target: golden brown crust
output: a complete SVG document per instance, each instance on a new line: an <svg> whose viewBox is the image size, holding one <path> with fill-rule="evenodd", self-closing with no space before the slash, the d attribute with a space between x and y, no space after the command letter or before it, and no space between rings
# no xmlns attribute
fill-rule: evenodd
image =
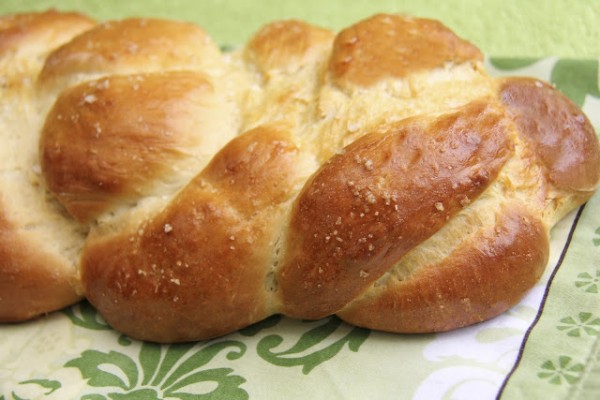
<svg viewBox="0 0 600 400"><path fill-rule="evenodd" d="M245 48L245 56L247 61L256 65L264 73L270 70L279 69L292 69L314 62L319 53L331 45L334 36L333 32L313 26L301 21L293 20L272 23L264 27L255 35Z"/></svg>
<svg viewBox="0 0 600 400"><path fill-rule="evenodd" d="M6 56L8 53L23 52L27 52L32 46L36 53L46 45L46 51L50 51L55 47L65 42L75 35L94 26L95 22L88 17L77 13L61 12L52 10L41 13L29 13L0 16L0 57Z"/></svg>
<svg viewBox="0 0 600 400"><path fill-rule="evenodd" d="M432 235L467 203L476 199L494 179L511 153L502 114L485 104L475 103L456 113L429 120L406 120L386 128L381 132L364 136L331 160L308 182L293 208L288 238L289 246L279 277L285 313L299 318L320 318L337 311L367 288L408 251Z"/></svg>
<svg viewBox="0 0 600 400"><path fill-rule="evenodd" d="M508 204L501 209L494 226L486 227L470 238L441 262L424 266L406 280L390 279L373 288L367 295L351 303L337 315L349 323L392 332L412 333L445 331L473 324L495 317L516 304L539 279L548 261L549 241L547 232L542 222L532 216L520 204Z"/></svg>
<svg viewBox="0 0 600 400"><path fill-rule="evenodd" d="M48 186L76 220L87 222L118 204L132 202L151 193L151 186L166 179L165 175L178 173L178 166L195 156L194 148L206 146L206 151L219 149L211 145L214 125L206 122L212 118L219 101L215 94L213 85L203 74L185 71L114 76L80 84L62 94L49 114L42 132L40 147L41 166Z"/></svg>
<svg viewBox="0 0 600 400"><path fill-rule="evenodd" d="M29 13L0 16L0 68L2 72L0 79L0 90L10 91L12 95L19 95L22 90L32 87L38 73L43 66L46 55L78 34L91 28L96 24L93 20L85 16L74 13L64 13L52 11L41 13Z"/></svg>
<svg viewBox="0 0 600 400"><path fill-rule="evenodd" d="M202 29L190 23L153 19L131 18L126 20L105 22L83 33L50 54L38 78L43 88L50 89L59 89L83 76L99 77L111 73L116 74L150 72L159 72L182 69L206 70L220 65L220 53L218 47Z"/></svg>
<svg viewBox="0 0 600 400"><path fill-rule="evenodd" d="M499 90L500 98L518 126L520 132L540 159L545 168L549 179L555 187L568 190L591 192L597 187L600 180L600 155L599 144L593 127L583 112L564 95L545 82L530 78L507 78L502 81Z"/></svg>
<svg viewBox="0 0 600 400"><path fill-rule="evenodd" d="M18 319L43 311L26 282L32 282L47 299L45 311L72 300L71 272L62 277L54 258L44 249L28 254L34 232L23 211L11 207L35 197L49 217L62 221L86 221L83 225L62 226L72 240L64 248L79 265L84 294L112 326L134 338L163 342L199 340L226 334L276 313L311 319L337 313L352 324L395 332L426 332L452 329L493 317L515 304L537 281L548 259L549 231L558 219L587 199L598 186L600 151L593 129L579 109L550 86L530 79L494 79L485 74L481 52L435 21L392 15L376 15L335 34L299 21L282 21L265 26L242 48L224 55L202 30L188 23L136 18L104 23L84 32L46 56L50 49L28 70L38 88L15 79L11 95L27 113L0 112L1 132L15 131L26 114L33 133L27 141L14 134L9 139L28 148L42 131L39 147L3 163L2 193L8 200L0 209L0 236L6 239L0 253L12 260L0 266L0 273L13 285L29 296L20 309L18 292L0 302L0 318ZM91 229L81 253L78 233L79 229ZM38 104L45 124L32 117ZM35 169L39 155L42 174L23 172ZM29 183L37 189L10 192ZM71 215L65 219L56 197ZM46 201L45 184L54 197ZM8 307L20 312L2 315Z"/></svg>
<svg viewBox="0 0 600 400"><path fill-rule="evenodd" d="M246 326L270 315L266 277L271 264L273 243L279 233L275 228L283 211L282 205L289 197L299 150L275 127L260 127L233 140L215 158L205 171L191 182L171 203L168 208L132 232L119 233L107 238L89 239L82 263L82 275L86 296L103 314L111 325L133 337L162 342L198 340L221 335ZM241 186L250 189L244 194L239 192Z"/></svg>
<svg viewBox="0 0 600 400"><path fill-rule="evenodd" d="M458 64L470 61L481 61L483 57L480 51L474 46L458 37L454 33L437 21L425 19L410 18L399 15L390 15L380 14L360 22L342 31L337 35L333 49L330 67L335 82L343 87L351 85L369 86L384 78L401 78L413 72L434 69L446 63Z"/></svg>
<svg viewBox="0 0 600 400"><path fill-rule="evenodd" d="M44 190L32 169L36 168L35 147L38 135L36 100L34 96L34 83L47 54L73 37L95 25L92 19L78 14L50 11L42 13L32 13L0 16L0 96L2 100L0 113L0 321L7 322L27 320L72 304L81 299L75 263L68 251L62 251L71 245L72 234L64 229L69 224L61 215L57 215L51 201L46 201Z"/></svg>
<svg viewBox="0 0 600 400"><path fill-rule="evenodd" d="M36 239L10 221L5 213L9 209L3 200L0 207L0 322L14 322L27 320L49 312L61 309L80 300L82 296L75 290L78 285L75 272L67 262L56 254L44 250L41 243L37 243Z"/></svg>

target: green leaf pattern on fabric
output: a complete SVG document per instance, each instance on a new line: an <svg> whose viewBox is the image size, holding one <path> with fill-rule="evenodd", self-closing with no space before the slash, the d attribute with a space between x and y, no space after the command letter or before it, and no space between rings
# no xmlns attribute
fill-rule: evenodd
<svg viewBox="0 0 600 400"><path fill-rule="evenodd" d="M573 362L572 358L562 354L557 360L546 360L541 366L538 375L540 378L548 380L549 383L556 385L568 384L569 385L574 384L579 378L580 374L584 369L584 364Z"/></svg>
<svg viewBox="0 0 600 400"><path fill-rule="evenodd" d="M44 379L31 379L33 380L29 380L21 382L21 384L35 384L40 386L45 389L49 390L44 394L48 395L52 394L54 392L62 386L60 382L59 381Z"/></svg>
<svg viewBox="0 0 600 400"><path fill-rule="evenodd" d="M195 346L187 345L177 345L165 346L149 343L142 343L138 358L134 359L123 353L115 351L105 352L94 350L85 351L81 356L66 363L65 367L77 368L90 387L109 389L107 395L111 399L149 399L176 398L184 400L191 398L201 399L214 397L232 399L245 399L249 396L240 386L245 382L244 378L232 374L232 370L228 368L216 368L202 369L219 353L226 350L228 359L238 359L246 352L246 346L240 342L227 340L206 345L199 349ZM200 383L212 383L217 383L217 388L204 393L192 393L185 391L186 387Z"/></svg>
<svg viewBox="0 0 600 400"><path fill-rule="evenodd" d="M593 240L593 245L597 247L600 246L600 227L598 227L595 231L596 236Z"/></svg>
<svg viewBox="0 0 600 400"><path fill-rule="evenodd" d="M334 316L322 321L323 323L305 332L290 348L280 351L272 351L278 347L285 341L284 337L275 334L267 336L260 340L257 347L257 351L260 357L269 362L275 365L287 367L298 366L302 365L302 370L304 374L310 373L315 367L332 358L340 352L347 343L349 350L356 352L368 337L370 332L369 330L360 328L354 328L347 334L336 341L318 350L311 350L317 347L334 333L343 323L340 319Z"/></svg>
<svg viewBox="0 0 600 400"><path fill-rule="evenodd" d="M600 269L596 269L595 273L591 274L587 272L583 272L578 275L577 280L573 283L576 287L588 293L592 293L596 294L599 293L600 277Z"/></svg>
<svg viewBox="0 0 600 400"><path fill-rule="evenodd" d="M82 301L77 305L67 308L62 311L71 321L74 324L81 327L94 330L111 330L110 326L103 320L90 303L86 301Z"/></svg>
<svg viewBox="0 0 600 400"><path fill-rule="evenodd" d="M583 333L592 336L596 336L600 335L600 318L598 318L590 312L581 312L576 316L571 316L560 319L560 325L557 325L557 329L566 332L568 336L575 337L580 337Z"/></svg>
<svg viewBox="0 0 600 400"><path fill-rule="evenodd" d="M132 400L139 399L148 400L170 398L185 400L210 398L227 399L248 399L248 393L242 387L247 379L235 374L232 368L209 368L208 365L221 353L227 360L234 361L241 359L247 353L247 345L241 341L224 339L212 342L165 345L134 341L124 335L114 335L118 345L124 350L132 346L140 346L136 358L120 350L100 351L95 349L83 351L81 355L65 363L63 367L77 369L89 387L99 389L80 397L85 400ZM352 327L347 334L338 332L346 325L335 316L320 321L303 324L308 328L288 350L272 352L284 339L278 335L267 335L259 339L256 350L263 360L274 365L291 367L302 366L302 374L307 374L342 351L345 345L351 352L357 352L369 335L369 330ZM85 302L63 312L74 326L91 331L110 330L93 307ZM281 323L282 316L274 316L240 331L241 336L253 337ZM36 384L48 389L48 395L61 387L60 382L39 379L24 381L20 384ZM17 394L11 393L13 399L19 398Z"/></svg>

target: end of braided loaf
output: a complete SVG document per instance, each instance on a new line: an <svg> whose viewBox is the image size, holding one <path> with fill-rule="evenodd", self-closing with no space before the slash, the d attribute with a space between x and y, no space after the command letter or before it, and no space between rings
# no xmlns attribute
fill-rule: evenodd
<svg viewBox="0 0 600 400"><path fill-rule="evenodd" d="M40 165L33 195L42 199L34 223L64 230L69 252L68 268L45 265L46 269L72 271L58 280L81 292L114 328L136 338L161 342L200 340L226 334L278 313L311 320L334 314L353 324L393 332L438 332L490 319L516 304L539 279L548 260L550 229L559 219L591 197L600 179L600 149L592 126L580 110L550 85L528 78L492 78L484 71L481 52L436 21L393 15L375 15L336 34L300 21L280 21L265 26L242 48L223 54L202 29L187 23L149 19L132 19L85 26L54 47L28 75L34 83L28 94L18 85L7 91L22 108L34 102L39 117L29 126L28 156L17 169ZM3 184L0 235L23 234L11 196ZM8 312L11 303L30 296L23 286L0 301L0 320L23 319L76 301L78 295L18 318ZM19 276L10 265L28 264L33 271L43 270L18 252L6 253L0 275ZM61 283L20 274L33 287L60 287ZM3 132L15 127L17 121L2 113ZM65 246L44 246L59 255Z"/></svg>

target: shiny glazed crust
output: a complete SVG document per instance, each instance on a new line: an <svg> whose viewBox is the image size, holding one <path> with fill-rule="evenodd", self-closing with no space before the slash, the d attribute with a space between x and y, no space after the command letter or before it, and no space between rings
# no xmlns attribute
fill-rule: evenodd
<svg viewBox="0 0 600 400"><path fill-rule="evenodd" d="M600 149L593 128L581 110L550 85L530 78L491 78L483 68L481 52L436 21L393 15L375 15L336 33L298 21L278 21L263 27L242 48L223 54L202 29L187 23L149 19L130 19L89 26L54 48L29 75L32 90L26 94L17 82L11 90L22 104L35 103L40 116L29 126L32 139L21 144L29 156L4 169L40 171L32 178L4 183L0 233L16 245L0 249L5 261L0 266L0 276L28 283L0 299L0 320L11 321L29 318L75 301L61 287L78 287L112 327L132 337L160 342L201 340L227 334L277 313L310 320L336 314L350 323L378 330L411 333L444 331L483 321L510 309L539 280L548 260L551 226L593 194L600 179ZM33 181L38 206L66 233L55 238L56 263L49 254L43 268L34 252L24 257L29 245L15 209L10 188L27 194ZM2 120L3 136L19 122L5 113ZM62 271L68 263L79 265L78 271L48 277L48 271ZM32 301L36 287L47 301ZM22 303L21 318L9 313ZM39 15L19 17L34 21Z"/></svg>

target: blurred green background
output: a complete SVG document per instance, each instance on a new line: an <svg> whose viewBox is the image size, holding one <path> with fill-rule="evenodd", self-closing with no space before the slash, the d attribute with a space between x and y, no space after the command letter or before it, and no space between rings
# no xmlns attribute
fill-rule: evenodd
<svg viewBox="0 0 600 400"><path fill-rule="evenodd" d="M487 54L502 57L541 57L550 55L578 58L600 58L600 0L407 0L296 0L292 1L276 0L128 0L0 0L0 10L2 14L51 8L84 12L100 20L133 16L150 16L180 19L195 22L202 26L221 44L241 44L264 23L281 18L297 18L336 30L378 12L398 12L423 17L439 19L463 37L477 45Z"/></svg>

